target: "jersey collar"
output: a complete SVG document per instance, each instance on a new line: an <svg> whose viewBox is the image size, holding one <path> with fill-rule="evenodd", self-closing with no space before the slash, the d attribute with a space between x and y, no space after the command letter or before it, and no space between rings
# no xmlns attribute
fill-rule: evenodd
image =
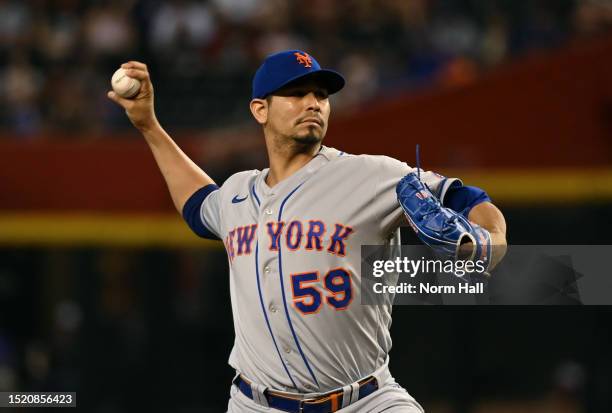
<svg viewBox="0 0 612 413"><path fill-rule="evenodd" d="M288 185L292 188L304 182L321 167L325 165L338 156L341 152L336 149L324 146L320 146L322 147L315 157L292 175L277 184L274 188L271 188L264 182L269 172L269 168L263 169L259 175L256 182L256 186L264 196L269 196L278 193L283 193Z"/></svg>

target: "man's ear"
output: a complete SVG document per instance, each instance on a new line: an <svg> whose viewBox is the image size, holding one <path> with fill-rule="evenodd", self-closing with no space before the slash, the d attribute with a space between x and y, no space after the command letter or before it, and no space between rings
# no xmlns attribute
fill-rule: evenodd
<svg viewBox="0 0 612 413"><path fill-rule="evenodd" d="M255 119L259 124L263 125L267 122L268 112L268 104L267 100L263 99L253 99L250 103L250 109L252 114Z"/></svg>

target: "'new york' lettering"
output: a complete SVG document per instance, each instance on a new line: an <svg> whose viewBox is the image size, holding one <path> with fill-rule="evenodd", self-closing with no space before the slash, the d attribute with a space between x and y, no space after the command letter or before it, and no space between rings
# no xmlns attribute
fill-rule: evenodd
<svg viewBox="0 0 612 413"><path fill-rule="evenodd" d="M354 231L352 227L337 222L329 228L322 220L310 220L306 221L294 220L289 222L277 221L267 222L265 226L267 237L267 247L270 251L278 252L280 248L291 251L325 251L330 254L341 256L345 256L347 252L346 241ZM235 227L227 235L224 242L229 258L233 261L236 257L250 255L254 249L254 242L257 236L257 224Z"/></svg>

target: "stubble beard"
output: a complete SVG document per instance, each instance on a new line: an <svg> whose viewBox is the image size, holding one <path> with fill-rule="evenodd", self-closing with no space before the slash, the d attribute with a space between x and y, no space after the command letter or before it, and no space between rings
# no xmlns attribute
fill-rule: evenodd
<svg viewBox="0 0 612 413"><path fill-rule="evenodd" d="M301 136L294 136L292 139L295 143L301 146L310 146L321 143L322 139L321 137L313 134L307 134L309 135Z"/></svg>
<svg viewBox="0 0 612 413"><path fill-rule="evenodd" d="M284 152L288 151L292 153L310 153L322 143L325 134L317 131L312 127L300 134L286 135L279 134L274 140L274 145L277 149L275 150Z"/></svg>
<svg viewBox="0 0 612 413"><path fill-rule="evenodd" d="M309 147L316 145L321 143L323 139L323 134L314 132L315 127L311 127L306 135L295 135L290 138L296 144L300 146Z"/></svg>

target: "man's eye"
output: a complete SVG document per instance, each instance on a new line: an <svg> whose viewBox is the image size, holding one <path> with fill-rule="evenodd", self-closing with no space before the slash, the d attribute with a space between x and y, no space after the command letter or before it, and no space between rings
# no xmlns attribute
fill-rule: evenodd
<svg viewBox="0 0 612 413"><path fill-rule="evenodd" d="M317 98L321 99L325 99L329 96L328 95L327 91L323 90L318 90L314 91L310 90L295 90L291 92L288 95L301 98L307 95L312 92L314 92L314 94Z"/></svg>

